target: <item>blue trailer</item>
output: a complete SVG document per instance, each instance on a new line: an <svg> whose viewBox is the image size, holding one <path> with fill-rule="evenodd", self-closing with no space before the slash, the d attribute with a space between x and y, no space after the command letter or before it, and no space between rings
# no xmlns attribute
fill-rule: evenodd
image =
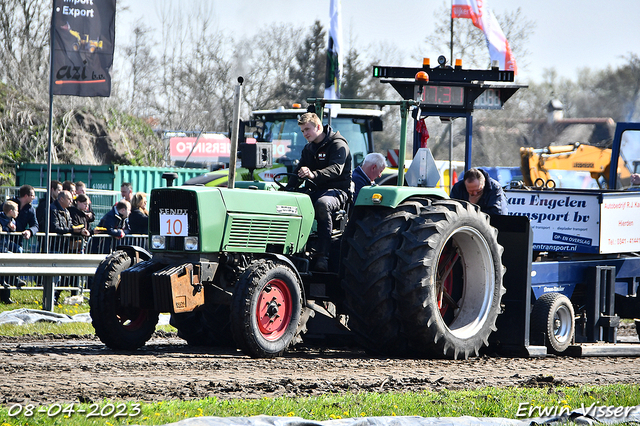
<svg viewBox="0 0 640 426"><path fill-rule="evenodd" d="M619 179L619 173L610 173L606 189L579 190L565 189L507 189L510 218L522 223L522 243L530 253L524 254L518 279L526 283L526 289L519 297L531 299L519 305L514 300L514 309L522 309L526 314L518 321L531 333L516 344L526 347L543 344L551 352L573 355L640 355L640 345L620 345L616 333L622 319L632 319L640 317L640 300L637 295L640 277L640 193L637 186ZM637 158L640 145L640 123L618 123L612 146L610 169L615 171L622 167L630 167ZM510 312L507 305L503 320L519 315ZM519 250L517 246L505 246L506 252ZM530 319L530 329L523 321ZM595 343L613 343L617 345L603 345ZM627 164L618 164L619 158Z"/></svg>
<svg viewBox="0 0 640 426"><path fill-rule="evenodd" d="M621 182L619 173L610 172L606 189L581 190L553 189L554 185L505 190L509 203L509 216L491 216L491 223L498 231L498 242L504 249L502 261L506 269L503 282L506 292L502 298L502 311L496 322L497 329L489 340L495 350L527 356L544 356L548 353L584 356L591 355L640 355L640 344L619 344L617 332L621 319L640 318L640 300L637 293L640 280L640 191L628 182ZM448 67L445 59L439 68L374 67L374 75L389 83L406 99L418 99L421 103L412 115L415 120L434 115L446 119L465 118L466 124L465 171L471 167L472 139L472 110L481 108L499 109L514 92L523 87L508 81L487 83L481 78L469 78L457 68ZM623 166L632 171L640 158L640 123L618 123L612 146L612 155L609 170L616 171ZM421 92L418 74L422 70L436 77L428 81L429 90ZM414 137L414 158L419 148L419 137ZM461 102L452 102L453 93ZM448 96L431 96L442 93ZM617 164L620 159L627 164Z"/></svg>

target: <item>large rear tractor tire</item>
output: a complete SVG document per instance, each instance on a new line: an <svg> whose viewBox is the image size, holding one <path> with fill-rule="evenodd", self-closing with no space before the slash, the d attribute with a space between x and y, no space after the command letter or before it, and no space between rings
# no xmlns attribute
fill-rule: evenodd
<svg viewBox="0 0 640 426"><path fill-rule="evenodd" d="M302 315L304 303L301 284L295 272L286 264L271 260L262 259L253 263L241 276L236 285L231 304L231 331L236 344L247 354L253 357L270 358L281 356L285 350L294 345L298 340L298 331L306 329L299 324L308 317Z"/></svg>
<svg viewBox="0 0 640 426"><path fill-rule="evenodd" d="M505 290L502 284L504 270L501 259L503 249L497 242L497 230L489 225L489 217L476 206L467 202L454 200L440 200L424 206L411 218L409 227L402 235L402 243L397 253L398 261L395 271L395 294L403 329L410 355L459 359L479 355L479 350L487 345L490 334L496 330L495 321L501 310L500 303Z"/></svg>
<svg viewBox="0 0 640 426"><path fill-rule="evenodd" d="M234 342L231 332L230 323L230 308L228 304L212 303L206 303L207 297L207 291L210 287L205 287L205 305L194 311L190 312L174 314L171 315L170 324L178 329L178 336L186 341L191 346L203 346L207 347L228 346L233 346Z"/></svg>
<svg viewBox="0 0 640 426"><path fill-rule="evenodd" d="M105 345L112 349L119 350L134 350L143 346L148 341L155 330L159 315L156 311L138 308L121 307L118 289L120 282L120 274L134 264L131 258L125 251L115 251L100 264L92 281L90 296L90 312L95 333Z"/></svg>
<svg viewBox="0 0 640 426"><path fill-rule="evenodd" d="M354 333L359 344L374 353L393 354L401 355L406 349L401 336L401 324L398 317L396 301L394 297L395 281L392 274L396 267L397 259L396 252L401 244L401 233L408 228L410 218L417 213L422 204L415 202L406 202L396 208L376 207L356 209L347 229L346 238L343 242L343 260L342 287L345 293L344 309L349 317L348 326Z"/></svg>
<svg viewBox="0 0 640 426"><path fill-rule="evenodd" d="M559 293L546 293L535 301L531 314L531 330L533 336L545 336L545 344L550 351L557 354L560 354L567 350L573 341L575 332L575 316L573 307L571 302L566 296Z"/></svg>

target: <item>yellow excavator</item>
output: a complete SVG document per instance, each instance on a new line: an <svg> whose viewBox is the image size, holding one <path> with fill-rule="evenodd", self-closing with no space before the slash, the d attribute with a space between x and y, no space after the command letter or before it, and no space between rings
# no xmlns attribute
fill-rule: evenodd
<svg viewBox="0 0 640 426"><path fill-rule="evenodd" d="M571 145L550 146L538 149L526 147L520 148L521 160L521 168L524 184L528 186L555 186L550 170L560 170L589 172L591 176L598 184L601 189L606 188L610 173L611 149L576 142ZM622 187L629 187L631 178L631 174L621 156L618 162L617 176Z"/></svg>
<svg viewBox="0 0 640 426"><path fill-rule="evenodd" d="M62 29L68 30L70 34L76 38L77 42L73 44L72 49L75 51L81 51L79 50L87 51L94 54L97 49L103 49L103 40L90 40L89 35L85 34L82 37L78 31L72 30L68 22L67 22L65 26L62 26Z"/></svg>

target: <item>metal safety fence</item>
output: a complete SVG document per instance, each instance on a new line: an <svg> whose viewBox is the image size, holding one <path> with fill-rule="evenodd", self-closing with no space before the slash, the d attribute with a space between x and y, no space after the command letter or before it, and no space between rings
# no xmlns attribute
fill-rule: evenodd
<svg viewBox="0 0 640 426"><path fill-rule="evenodd" d="M121 197L120 191L102 190L92 189L86 188L86 194L90 200L92 209L96 217L95 221L91 223L92 227L96 227L101 217L112 209L115 204ZM9 199L19 196L19 187L11 186L2 186L0 189L0 204ZM40 188L36 187L34 190L36 194L36 198L33 203L34 208L37 208L40 199L46 197L46 188Z"/></svg>
<svg viewBox="0 0 640 426"><path fill-rule="evenodd" d="M54 269L44 269L40 266L43 260L51 261L52 268L56 267L56 258L60 265L69 263L67 257L76 259L81 255L96 255L90 259L103 258L124 245L133 245L148 249L148 235L129 234L119 240L106 234L97 234L86 237L68 234L59 235L54 233L49 235L48 254L46 254L47 241L45 233L38 233L28 239L23 237L22 233L15 233L0 232L0 253L3 253L0 268L0 284L10 289L24 289L46 290L49 283L53 281L53 290L57 293L64 290L70 291L74 294L81 294L88 289L88 280L95 272L95 268L75 270L71 267L59 269L60 275L56 274ZM12 254L17 255L12 263Z"/></svg>

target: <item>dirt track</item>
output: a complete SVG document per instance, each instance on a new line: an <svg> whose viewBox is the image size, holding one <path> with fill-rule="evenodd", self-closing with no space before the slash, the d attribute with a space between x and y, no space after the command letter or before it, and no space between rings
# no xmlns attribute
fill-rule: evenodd
<svg viewBox="0 0 640 426"><path fill-rule="evenodd" d="M155 336L142 350L124 353L111 351L95 338L67 338L52 336L40 339L28 338L0 338L0 403L7 405L18 403L92 402L108 398L117 400L148 401L172 399L193 399L214 396L221 398L252 398L283 395L298 396L347 391L403 391L429 389L456 389L492 386L534 386L627 383L640 383L640 358L583 358L549 357L541 359L486 357L462 361L372 358L362 351L301 349L274 360L253 359L233 350L208 350L190 347L173 335Z"/></svg>

